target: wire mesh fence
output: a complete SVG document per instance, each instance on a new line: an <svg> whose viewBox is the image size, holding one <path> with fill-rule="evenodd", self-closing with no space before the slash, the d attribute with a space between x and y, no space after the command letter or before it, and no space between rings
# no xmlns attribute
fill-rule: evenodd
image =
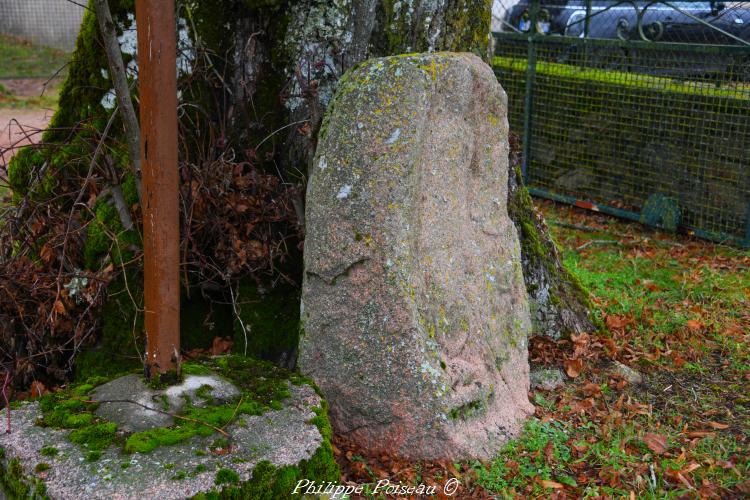
<svg viewBox="0 0 750 500"><path fill-rule="evenodd" d="M56 74L67 62L74 47L78 32L85 11L87 0L0 0L0 79L36 78L49 78Z"/></svg>
<svg viewBox="0 0 750 500"><path fill-rule="evenodd" d="M667 229L682 227L703 237L750 247L750 2L723 4L716 2L680 2L550 1L525 0L493 9L495 32L494 70L509 96L510 126L524 136L524 174L533 194L592 208Z"/></svg>

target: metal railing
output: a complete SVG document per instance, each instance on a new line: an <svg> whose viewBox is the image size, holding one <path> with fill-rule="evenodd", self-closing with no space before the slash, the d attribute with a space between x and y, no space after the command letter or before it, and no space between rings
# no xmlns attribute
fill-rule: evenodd
<svg viewBox="0 0 750 500"><path fill-rule="evenodd" d="M523 135L523 174L533 195L570 203L667 229L681 228L700 237L750 247L750 2L729 3L685 1L525 0L495 11L495 22L502 30L494 33L494 69L509 98L510 127Z"/></svg>

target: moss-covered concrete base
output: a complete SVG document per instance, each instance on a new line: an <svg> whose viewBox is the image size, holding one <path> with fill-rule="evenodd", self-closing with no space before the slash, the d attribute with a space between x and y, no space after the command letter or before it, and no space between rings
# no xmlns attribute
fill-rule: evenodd
<svg viewBox="0 0 750 500"><path fill-rule="evenodd" d="M326 405L310 382L295 374L249 358L231 356L186 366L188 372L203 374L210 370L232 380L241 394L220 402L210 400L209 391L196 390L195 399L209 398L201 402L188 401L170 426L137 433L127 433L97 415L92 398L96 386L106 381L103 377L45 397L40 401L20 404L13 411L13 433L0 435L0 486L9 498L41 497L62 498L287 498L299 479L335 481L339 475L330 444L331 431L326 414ZM137 401L153 408L159 408L159 401Z"/></svg>

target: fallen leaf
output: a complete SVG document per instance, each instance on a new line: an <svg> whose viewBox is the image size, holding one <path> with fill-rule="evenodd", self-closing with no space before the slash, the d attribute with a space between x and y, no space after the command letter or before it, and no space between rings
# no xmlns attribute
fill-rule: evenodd
<svg viewBox="0 0 750 500"><path fill-rule="evenodd" d="M690 330L695 331L701 330L703 328L703 324L701 322L692 319L687 321L687 326Z"/></svg>
<svg viewBox="0 0 750 500"><path fill-rule="evenodd" d="M61 300L57 300L54 305L55 311L60 314L64 314L66 310L64 305L62 301Z"/></svg>
<svg viewBox="0 0 750 500"><path fill-rule="evenodd" d="M584 385L581 390L586 396L590 396L597 395L601 393L601 389L600 385L592 382Z"/></svg>
<svg viewBox="0 0 750 500"><path fill-rule="evenodd" d="M728 424L725 424L713 421L708 421L707 425L714 429L720 430L727 429L730 427Z"/></svg>
<svg viewBox="0 0 750 500"><path fill-rule="evenodd" d="M49 392L43 383L38 381L34 381L31 385L31 398L37 398Z"/></svg>
<svg viewBox="0 0 750 500"><path fill-rule="evenodd" d="M681 483L691 490L694 490L694 488L690 482L680 473L679 472L675 475Z"/></svg>
<svg viewBox="0 0 750 500"><path fill-rule="evenodd" d="M211 350L211 354L215 356L227 353L231 350L233 345L233 341L228 336L227 338L215 337L212 344Z"/></svg>
<svg viewBox="0 0 750 500"><path fill-rule="evenodd" d="M700 466L699 464L695 462L691 462L688 466L678 472L680 472L680 474L687 474L699 468Z"/></svg>
<svg viewBox="0 0 750 500"><path fill-rule="evenodd" d="M583 369L583 361L580 359L565 359L564 364L565 370L568 376L572 378L575 378L579 376Z"/></svg>
<svg viewBox="0 0 750 500"><path fill-rule="evenodd" d="M554 463L554 449L552 441L549 441L546 446L545 445L544 452L545 458L548 464L550 464Z"/></svg>
<svg viewBox="0 0 750 500"><path fill-rule="evenodd" d="M666 436L661 435L653 433L646 433L643 438L643 441L651 451L657 454L663 454L669 448L667 442Z"/></svg>
<svg viewBox="0 0 750 500"><path fill-rule="evenodd" d="M558 482L547 480L541 480L541 482L542 486L546 488L563 489L564 485Z"/></svg>
<svg viewBox="0 0 750 500"><path fill-rule="evenodd" d="M607 327L611 329L621 329L625 327L628 323L627 319L622 316L611 315L607 315L606 320Z"/></svg>
<svg viewBox="0 0 750 500"><path fill-rule="evenodd" d="M692 431L687 433L688 438L701 438L705 437L714 436L715 434L714 432L708 431Z"/></svg>

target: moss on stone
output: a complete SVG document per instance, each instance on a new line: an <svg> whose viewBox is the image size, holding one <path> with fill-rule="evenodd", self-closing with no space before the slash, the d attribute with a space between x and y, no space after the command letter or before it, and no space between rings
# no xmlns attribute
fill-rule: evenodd
<svg viewBox="0 0 750 500"><path fill-rule="evenodd" d="M267 411L281 409L283 400L291 396L287 384L313 383L299 375L263 361L241 356L225 356L184 364L184 373L197 374L217 373L231 381L240 389L242 395L240 401L232 401L198 407L188 403L179 414L186 419L180 419L172 426L133 433L124 440L123 450L127 453L148 453L160 446L173 445L189 439L194 436L209 436L215 433L215 428L223 428L233 422L241 415L261 415ZM95 411L98 405L88 399L88 394L95 386L105 382L107 378L97 377L59 392L46 394L39 400L43 416L38 420L37 425L73 430L68 437L71 441L90 451L99 451L116 442L117 426L96 416ZM315 423L319 428L325 428L330 441L330 428L325 413L316 412Z"/></svg>
<svg viewBox="0 0 750 500"><path fill-rule="evenodd" d="M38 478L25 476L20 461L16 458L10 459L7 463L4 461L5 455L4 450L0 448L3 453L0 456L0 492L4 492L8 500L18 500L31 498L36 499L48 499L46 485Z"/></svg>
<svg viewBox="0 0 750 500"><path fill-rule="evenodd" d="M45 446L47 447L43 447L40 451L40 455L48 457L52 457L56 456L59 452L59 451L56 447L50 446Z"/></svg>
<svg viewBox="0 0 750 500"><path fill-rule="evenodd" d="M77 429L71 432L69 436L70 441L92 451L99 451L108 447L114 442L117 429L117 425L110 422L102 422L91 425L88 425Z"/></svg>
<svg viewBox="0 0 750 500"><path fill-rule="evenodd" d="M334 458L331 442L332 431L327 416L327 403L323 399L322 407L312 409L317 415L310 421L317 426L323 438L323 442L311 459L300 462L299 466L291 466L277 467L269 461L262 461L255 466L250 480L234 486L227 486L222 489L196 495L193 499L199 500L232 499L240 500L249 498L261 500L273 500L283 498L290 498L298 481L302 479L307 479L318 482L337 481L340 476L340 471L337 463Z"/></svg>
<svg viewBox="0 0 750 500"><path fill-rule="evenodd" d="M239 483L240 478L238 473L230 469L222 468L217 473L215 478L215 482L217 485L228 484L235 484Z"/></svg>

